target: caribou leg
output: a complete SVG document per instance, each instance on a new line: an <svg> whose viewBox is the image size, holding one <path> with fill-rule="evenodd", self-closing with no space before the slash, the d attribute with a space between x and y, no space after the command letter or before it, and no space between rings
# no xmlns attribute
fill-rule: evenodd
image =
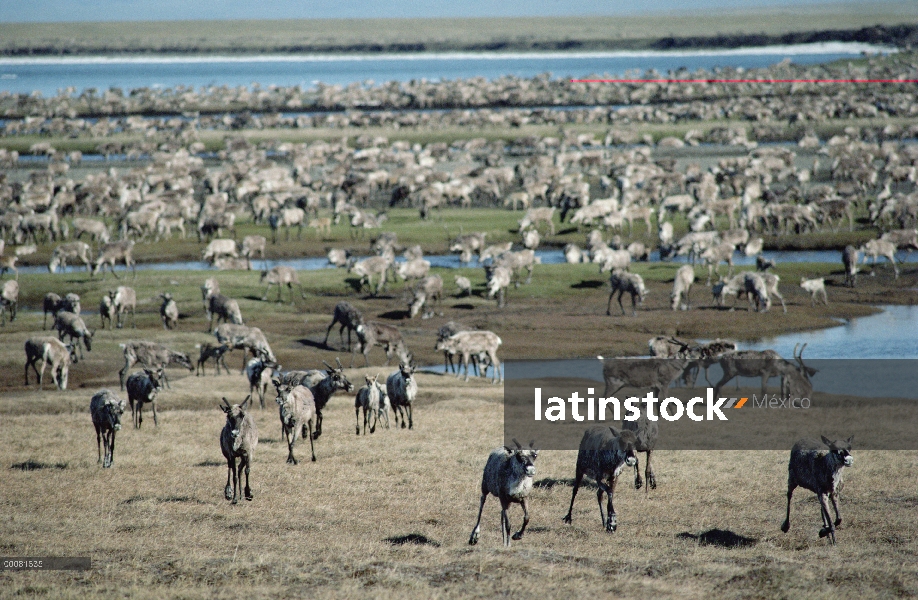
<svg viewBox="0 0 918 600"><path fill-rule="evenodd" d="M583 471L578 468L575 476L572 493L572 496L568 513L562 520L567 524L571 524L572 520L572 511L575 499L580 486L584 475Z"/></svg>
<svg viewBox="0 0 918 600"><path fill-rule="evenodd" d="M234 500L234 487L231 486L231 481L235 473L235 457L227 459L228 472L227 473L227 481L224 493L226 500Z"/></svg>
<svg viewBox="0 0 918 600"><path fill-rule="evenodd" d="M837 492L831 492L829 495L835 514L836 518L834 524L837 528L841 524L842 520L839 514L838 506L837 501Z"/></svg>
<svg viewBox="0 0 918 600"><path fill-rule="evenodd" d="M652 450L647 450L646 454L647 458L645 468L645 478L647 482L648 486L646 490L648 494L650 489L656 489L656 483L655 476L652 465L651 460Z"/></svg>
<svg viewBox="0 0 918 600"><path fill-rule="evenodd" d="M794 484L789 484L788 488L787 497L787 502L786 519L782 525L781 530L785 533L789 532L790 522L790 513L792 496L794 491L797 486Z"/></svg>
<svg viewBox="0 0 918 600"><path fill-rule="evenodd" d="M528 502L527 498L522 498L521 505L524 512L524 519L521 527L519 531L512 535L512 540L521 540L524 534L526 528L530 521L528 507Z"/></svg>

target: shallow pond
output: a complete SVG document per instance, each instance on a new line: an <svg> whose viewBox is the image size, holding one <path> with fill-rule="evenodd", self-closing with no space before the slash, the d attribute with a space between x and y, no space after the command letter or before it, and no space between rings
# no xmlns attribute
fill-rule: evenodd
<svg viewBox="0 0 918 600"><path fill-rule="evenodd" d="M864 397L887 397L918 398L918 326L918 306L887 305L877 314L842 322L839 326L810 332L795 332L753 342L738 342L740 350L775 350L783 357L792 359L796 345L807 344L804 354L806 365L819 371L810 378L816 391L834 394L854 394ZM603 389L602 362L594 359L559 361L511 361L505 371L506 379L527 379L550 378L593 380L597 382L596 393L601 394ZM739 378L739 386L757 389L760 385L760 378ZM718 364L709 369L708 377L713 385L723 374ZM735 388L731 381L723 390L724 395L732 393ZM709 385L701 374L697 386L701 389ZM443 365L425 370L443 372ZM777 379L772 379L771 386L777 386Z"/></svg>
<svg viewBox="0 0 918 600"><path fill-rule="evenodd" d="M820 250L818 251L766 251L762 253L765 258L779 263L837 263L841 266L841 252L832 250ZM254 261L251 268L260 269L283 265L306 271L333 268L324 257ZM135 270L217 270L208 263L200 261L138 263ZM458 254L449 255L430 255L423 257L430 262L432 267L442 268L481 267L476 256L470 263L460 264ZM535 253L541 260L542 264L558 264L566 262L563 250L540 250ZM734 258L734 265L739 266L755 266L755 259L737 253ZM911 253L899 252L896 257L904 263L918 263L918 252ZM27 266L18 268L21 273L47 273L47 266ZM660 262L659 253L655 251L650 254L650 262ZM86 267L72 266L67 267L67 272L78 272ZM688 259L684 257L676 257L672 262L687 263ZM887 268L885 259L880 259L881 268ZM118 266L115 270L124 271L124 266ZM395 260L400 263L404 260L400 257Z"/></svg>

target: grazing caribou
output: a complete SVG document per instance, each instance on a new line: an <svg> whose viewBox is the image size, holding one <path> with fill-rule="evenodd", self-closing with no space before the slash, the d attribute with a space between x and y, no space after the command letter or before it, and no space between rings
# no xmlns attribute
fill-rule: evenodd
<svg viewBox="0 0 918 600"><path fill-rule="evenodd" d="M322 345L327 347L327 343L330 332L336 323L340 323L339 336L341 340L341 344L343 347L343 332L345 328L348 330L348 341L347 350L351 351L351 331L356 332L357 328L365 322L360 312L352 305L345 300L336 304L334 308L333 319L327 329L326 335Z"/></svg>
<svg viewBox="0 0 918 600"><path fill-rule="evenodd" d="M618 302L622 311L622 315L626 315L622 300L623 293L630 293L632 304L632 315L636 317L636 306L639 302L642 305L647 292L642 277L636 274L619 271L613 271L610 277L610 282L611 290L607 305L607 315L611 317L611 305L614 294L618 291Z"/></svg>
<svg viewBox="0 0 918 600"><path fill-rule="evenodd" d="M764 398L769 378L781 377L782 396L792 394L798 397L804 397L813 390L809 378L818 371L805 365L802 356L807 344L803 344L798 354L798 343L793 350L794 363L783 358L773 350L756 351L752 350L738 351L725 354L718 361L723 372L721 379L714 386L713 395L718 398L721 388L728 382L737 377L761 377L761 393Z"/></svg>

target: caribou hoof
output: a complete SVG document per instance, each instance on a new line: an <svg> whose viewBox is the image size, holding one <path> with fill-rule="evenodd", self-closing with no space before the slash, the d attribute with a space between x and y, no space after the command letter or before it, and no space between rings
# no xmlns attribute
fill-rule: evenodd
<svg viewBox="0 0 918 600"><path fill-rule="evenodd" d="M523 535L521 532L517 532L513 534L512 538L513 540L518 541L522 539Z"/></svg>
<svg viewBox="0 0 918 600"><path fill-rule="evenodd" d="M570 513L569 513L564 517L563 516L562 521L567 524L572 524L572 517Z"/></svg>
<svg viewBox="0 0 918 600"><path fill-rule="evenodd" d="M248 502L253 500L253 495L250 489L248 488L244 489L245 494L245 498Z"/></svg>
<svg viewBox="0 0 918 600"><path fill-rule="evenodd" d="M638 490L643 486L643 481L640 477L636 477L634 485L635 485L635 489Z"/></svg>
<svg viewBox="0 0 918 600"><path fill-rule="evenodd" d="M617 528L617 518L615 514L610 514L607 521L606 529L608 533L614 533Z"/></svg>
<svg viewBox="0 0 918 600"><path fill-rule="evenodd" d="M654 476L653 475L648 478L648 484L650 489L656 489L657 486L656 481Z"/></svg>
<svg viewBox="0 0 918 600"><path fill-rule="evenodd" d="M231 487L232 486L227 485L224 492L226 500L232 500L233 498L233 491Z"/></svg>
<svg viewBox="0 0 918 600"><path fill-rule="evenodd" d="M839 527L842 521L842 520L840 517L835 519L834 525L836 528Z"/></svg>
<svg viewBox="0 0 918 600"><path fill-rule="evenodd" d="M476 529L476 531L473 531L469 539L469 545L475 545L478 543L479 539L479 533Z"/></svg>
<svg viewBox="0 0 918 600"><path fill-rule="evenodd" d="M829 536L830 534L834 534L834 530L832 528L828 527L824 527L820 529L819 533L819 537L822 538Z"/></svg>
<svg viewBox="0 0 918 600"><path fill-rule="evenodd" d="M782 525L781 528L782 532L787 533L789 530L790 526L789 521L786 520Z"/></svg>

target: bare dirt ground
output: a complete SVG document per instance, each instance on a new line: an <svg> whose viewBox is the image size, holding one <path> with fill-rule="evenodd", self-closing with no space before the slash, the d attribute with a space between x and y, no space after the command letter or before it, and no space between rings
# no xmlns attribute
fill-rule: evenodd
<svg viewBox="0 0 918 600"><path fill-rule="evenodd" d="M123 362L118 344L135 338L160 341L197 359L195 344L212 342L198 290L205 277L216 275L225 293L238 299L246 323L262 329L284 368L315 368L340 356L346 367L351 362L339 339L337 327L332 331L327 345L322 345L335 303L344 300L351 302L368 318L397 325L419 365L441 364L442 355L434 350L437 329L449 320L497 332L502 338L501 359L647 355L647 340L660 334L691 338L759 339L784 333L836 326L839 320L872 314L875 304L912 304L918 284L918 268L903 264L901 277L895 281L887 265L876 267L876 276L861 275L857 289L842 287L841 266L787 263L777 268L788 310L785 314L777 301L768 313L749 312L745 300L737 301L735 311L714 305L701 268L691 293L692 311L671 311L669 297L676 265L636 263L632 270L643 275L649 290L645 302L632 317L629 296L624 297L625 316L613 298L610 317L605 315L609 297L607 277L599 273L596 265L537 265L532 284L509 289L505 309L486 297L482 269L439 270L448 292L433 319L408 319L402 283L396 283L377 297L355 294L350 284L357 283L342 270L324 270L300 273L308 297L290 303L287 289L282 303L275 303L276 287L264 303L258 272L143 271L133 280L91 279L84 273L22 275L21 315L0 332L0 387L4 395L33 393L23 385L23 342L42 331L41 299L47 291L80 293L87 327L96 330L92 352L70 370L70 389L96 389L115 383ZM125 284L135 287L138 297L137 328L99 330L98 301L104 291ZM811 306L809 296L795 284L803 276L826 276L831 304ZM159 292L172 292L181 312L178 330L165 332L159 321ZM476 289L471 297L456 297L452 277L460 273L468 275ZM226 360L233 369L242 366L241 351L233 351ZM371 350L370 364L381 365L384 361L382 349ZM176 379L184 376L180 369L170 369Z"/></svg>

